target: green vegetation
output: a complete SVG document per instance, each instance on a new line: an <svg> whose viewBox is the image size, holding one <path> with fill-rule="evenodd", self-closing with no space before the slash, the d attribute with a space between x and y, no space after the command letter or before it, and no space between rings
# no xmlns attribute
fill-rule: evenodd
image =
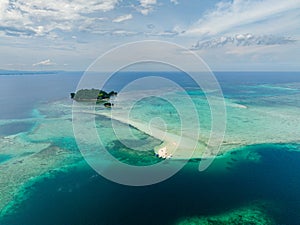
<svg viewBox="0 0 300 225"><path fill-rule="evenodd" d="M112 91L108 93L102 90L96 89L84 89L80 90L75 93L70 93L72 99L76 100L77 101L96 101L96 103L103 103L105 107L109 107L113 106L113 104L109 102L110 98L117 95L117 92Z"/></svg>

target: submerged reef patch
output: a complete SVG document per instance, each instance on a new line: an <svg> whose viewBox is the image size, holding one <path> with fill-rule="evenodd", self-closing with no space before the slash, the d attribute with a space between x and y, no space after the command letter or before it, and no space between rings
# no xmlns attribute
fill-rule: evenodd
<svg viewBox="0 0 300 225"><path fill-rule="evenodd" d="M233 225L248 225L252 224L259 225L276 225L275 221L267 214L266 206L249 205L244 207L232 210L218 215L206 216L198 216L183 218L177 221L176 225Z"/></svg>

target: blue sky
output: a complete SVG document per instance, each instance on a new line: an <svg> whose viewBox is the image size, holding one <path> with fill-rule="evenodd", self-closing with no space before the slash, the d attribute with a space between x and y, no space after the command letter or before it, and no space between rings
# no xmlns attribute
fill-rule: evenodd
<svg viewBox="0 0 300 225"><path fill-rule="evenodd" d="M300 0L294 0L196 0L47 0L0 0L0 50L1 54L0 69L25 70L85 70L96 58L112 48L125 43L144 40L161 40L173 42L198 53L213 70L269 70L274 71L289 70L300 71Z"/></svg>

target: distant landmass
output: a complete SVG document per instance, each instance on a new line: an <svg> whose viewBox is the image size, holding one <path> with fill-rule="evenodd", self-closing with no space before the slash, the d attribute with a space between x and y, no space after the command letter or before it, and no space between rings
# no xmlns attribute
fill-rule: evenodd
<svg viewBox="0 0 300 225"><path fill-rule="evenodd" d="M28 71L12 70L8 70L0 69L0 75L26 75L43 74L56 74L60 72L63 72L61 71Z"/></svg>

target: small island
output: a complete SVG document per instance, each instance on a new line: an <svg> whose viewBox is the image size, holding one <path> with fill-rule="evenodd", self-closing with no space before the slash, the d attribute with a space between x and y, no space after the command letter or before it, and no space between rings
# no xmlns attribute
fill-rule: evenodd
<svg viewBox="0 0 300 225"><path fill-rule="evenodd" d="M102 104L107 108L111 108L114 104L110 102L111 97L113 97L117 96L117 92L113 91L112 91L108 93L105 91L92 88L94 89L82 89L78 91L75 93L70 93L72 99L79 102L82 101L96 101L97 104Z"/></svg>

